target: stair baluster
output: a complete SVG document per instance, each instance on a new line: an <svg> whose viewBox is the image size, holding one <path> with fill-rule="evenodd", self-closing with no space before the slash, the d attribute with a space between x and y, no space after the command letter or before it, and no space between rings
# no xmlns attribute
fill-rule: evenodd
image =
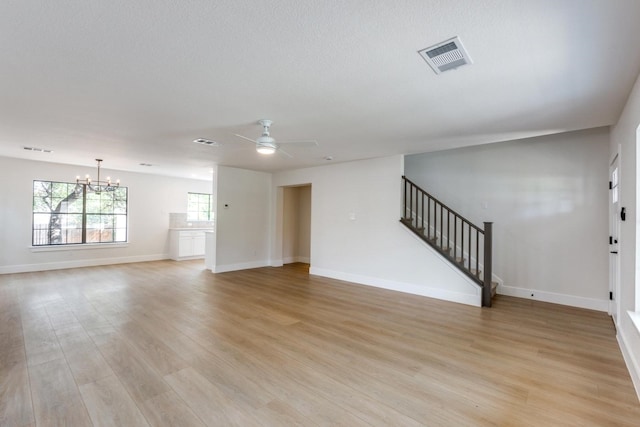
<svg viewBox="0 0 640 427"><path fill-rule="evenodd" d="M492 222L484 222L484 229L477 226L419 187L403 175L403 216L400 221L428 244L437 250L454 265L463 272L482 288L482 306L491 307L492 285Z"/></svg>

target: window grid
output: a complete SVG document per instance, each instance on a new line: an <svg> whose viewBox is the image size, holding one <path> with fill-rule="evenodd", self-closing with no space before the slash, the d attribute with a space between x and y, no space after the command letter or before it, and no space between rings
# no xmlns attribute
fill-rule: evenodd
<svg viewBox="0 0 640 427"><path fill-rule="evenodd" d="M188 198L187 219L190 221L212 221L212 195L204 193L188 193Z"/></svg>
<svg viewBox="0 0 640 427"><path fill-rule="evenodd" d="M86 184L80 184L35 180L33 186L32 246L41 246L127 242L127 217L128 191L126 187L120 187L113 191L94 192L89 189Z"/></svg>

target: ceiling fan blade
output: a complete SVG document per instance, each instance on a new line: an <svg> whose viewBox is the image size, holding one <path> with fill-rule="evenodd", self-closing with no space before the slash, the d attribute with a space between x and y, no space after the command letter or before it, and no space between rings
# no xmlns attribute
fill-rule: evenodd
<svg viewBox="0 0 640 427"><path fill-rule="evenodd" d="M295 145L303 147L310 147L317 146L319 145L317 141L318 140L296 140L294 141L278 141L278 144L289 145Z"/></svg>
<svg viewBox="0 0 640 427"><path fill-rule="evenodd" d="M236 136L245 140L249 141L254 144L257 144L257 141L244 136L239 134L233 134Z"/></svg>
<svg viewBox="0 0 640 427"><path fill-rule="evenodd" d="M293 158L293 156L280 148L279 146L277 149L277 151L278 153L284 155L284 156L289 158Z"/></svg>

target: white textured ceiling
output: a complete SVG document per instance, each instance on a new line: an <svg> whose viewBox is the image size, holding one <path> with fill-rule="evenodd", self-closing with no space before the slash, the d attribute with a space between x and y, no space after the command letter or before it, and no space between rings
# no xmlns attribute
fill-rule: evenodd
<svg viewBox="0 0 640 427"><path fill-rule="evenodd" d="M52 1L4 0L0 2L0 155L92 166L96 157L104 158L104 168L183 176L205 177L213 164L271 171L326 164L325 156L333 156L335 162L397 154L415 153L614 124L640 69L640 0L325 0L219 1L117 0ZM416 51L454 36L460 36L474 63L437 76ZM272 134L277 140L316 139L319 147L287 149L295 158L264 157L233 133L259 137L261 129L254 123L263 117L274 120ZM219 148L196 145L191 140L201 137L220 142ZM22 146L52 149L52 154L26 152Z"/></svg>

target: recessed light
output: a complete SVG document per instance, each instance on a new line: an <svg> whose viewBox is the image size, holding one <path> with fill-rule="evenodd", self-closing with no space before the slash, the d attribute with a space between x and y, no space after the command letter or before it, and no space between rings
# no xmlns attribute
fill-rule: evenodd
<svg viewBox="0 0 640 427"><path fill-rule="evenodd" d="M325 155L324 160L329 161L333 160L333 157L331 156L326 156Z"/></svg>
<svg viewBox="0 0 640 427"><path fill-rule="evenodd" d="M139 163L140 166L144 166L149 167L153 166L153 164L147 163Z"/></svg>

